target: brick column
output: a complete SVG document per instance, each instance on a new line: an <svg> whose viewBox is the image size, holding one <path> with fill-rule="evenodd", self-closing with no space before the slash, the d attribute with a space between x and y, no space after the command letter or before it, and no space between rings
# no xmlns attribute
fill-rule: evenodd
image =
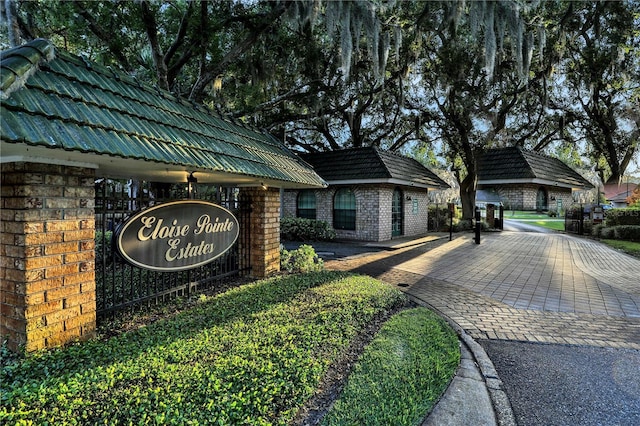
<svg viewBox="0 0 640 426"><path fill-rule="evenodd" d="M0 243L0 306L1 310L0 333L10 349L31 351L58 346L77 340L87 339L95 333L96 305L94 259L94 209L95 197L93 169L38 163L17 162L2 164Z"/></svg>
<svg viewBox="0 0 640 426"><path fill-rule="evenodd" d="M486 209L486 221L489 228L495 228L495 205L493 204L487 204Z"/></svg>
<svg viewBox="0 0 640 426"><path fill-rule="evenodd" d="M280 271L280 194L278 188L269 188L265 190L258 188L245 188L241 191L251 197L251 211L249 227L250 227L250 256L251 276L258 278L263 278ZM242 227L248 224L241 224Z"/></svg>

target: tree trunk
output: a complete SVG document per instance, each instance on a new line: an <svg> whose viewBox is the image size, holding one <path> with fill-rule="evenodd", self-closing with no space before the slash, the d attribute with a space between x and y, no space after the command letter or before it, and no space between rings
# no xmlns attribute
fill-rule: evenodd
<svg viewBox="0 0 640 426"><path fill-rule="evenodd" d="M476 183L477 179L476 174L475 170L470 170L466 177L460 183L460 198L462 205L462 220L469 220L473 219L474 215L476 192Z"/></svg>
<svg viewBox="0 0 640 426"><path fill-rule="evenodd" d="M10 0L4 0L2 4L7 26L8 32L9 43L10 47L15 47L19 45L21 40L19 27L16 13L14 1Z"/></svg>

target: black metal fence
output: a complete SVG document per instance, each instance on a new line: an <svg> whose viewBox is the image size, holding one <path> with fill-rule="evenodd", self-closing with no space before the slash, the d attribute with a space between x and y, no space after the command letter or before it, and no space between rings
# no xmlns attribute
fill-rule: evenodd
<svg viewBox="0 0 640 426"><path fill-rule="evenodd" d="M96 260L95 266L97 314L99 320L125 308L149 304L156 304L175 297L188 296L194 291L210 288L223 281L247 272L239 265L249 265L249 230L240 228L240 234L234 246L222 256L207 264L187 271L171 272L157 272L136 267L125 262L112 247L113 234L117 226L133 213L141 209L163 202L191 198L205 200L218 204L234 213L240 224L247 223L250 212L250 201L241 196L236 188L207 185L168 184L108 179L96 179L96 204L95 208L96 234L95 244Z"/></svg>
<svg viewBox="0 0 640 426"><path fill-rule="evenodd" d="M564 226L565 232L583 235L585 230L585 223L584 210L581 206L580 208L567 208L565 212L565 222Z"/></svg>

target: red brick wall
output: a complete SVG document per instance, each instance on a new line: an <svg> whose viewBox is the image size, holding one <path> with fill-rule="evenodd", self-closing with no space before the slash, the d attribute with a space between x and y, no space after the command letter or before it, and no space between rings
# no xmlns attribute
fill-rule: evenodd
<svg viewBox="0 0 640 426"><path fill-rule="evenodd" d="M48 164L16 162L1 165L0 236L0 333L12 350L24 349L30 351L57 346L76 340L88 338L94 334L96 317L94 258L94 170L90 169Z"/></svg>

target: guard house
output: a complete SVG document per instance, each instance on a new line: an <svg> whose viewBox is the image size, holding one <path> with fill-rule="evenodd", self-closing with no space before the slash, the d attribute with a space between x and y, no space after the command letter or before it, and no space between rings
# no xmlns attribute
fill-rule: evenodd
<svg viewBox="0 0 640 426"><path fill-rule="evenodd" d="M46 40L40 39L0 53L1 189L0 261L1 307L0 334L11 349L33 351L91 337L101 314L118 308L202 286L231 275L267 276L279 270L280 189L321 188L327 184L304 162L270 134L214 113L210 110L59 49ZM239 219L240 236L234 246L220 258L192 270L173 273L136 269L111 253L112 229L133 213L175 199L205 197L213 203L221 204Z"/></svg>
<svg viewBox="0 0 640 426"><path fill-rule="evenodd" d="M501 202L506 209L546 211L550 209L555 209L559 210L573 203L572 191L587 190L594 187L591 183L574 170L558 159L541 154L526 150L520 147L509 147L489 150L480 157L478 163L478 176L477 189L483 194L492 194L492 201L496 203Z"/></svg>
<svg viewBox="0 0 640 426"><path fill-rule="evenodd" d="M448 189L449 185L428 169L414 159L384 151L375 147L365 147L301 155L329 185L326 189L302 189L285 191L283 205L283 216L302 217L325 221L331 225L340 239L370 241L386 241L395 237L423 235L427 233L429 200L427 191L437 189Z"/></svg>

